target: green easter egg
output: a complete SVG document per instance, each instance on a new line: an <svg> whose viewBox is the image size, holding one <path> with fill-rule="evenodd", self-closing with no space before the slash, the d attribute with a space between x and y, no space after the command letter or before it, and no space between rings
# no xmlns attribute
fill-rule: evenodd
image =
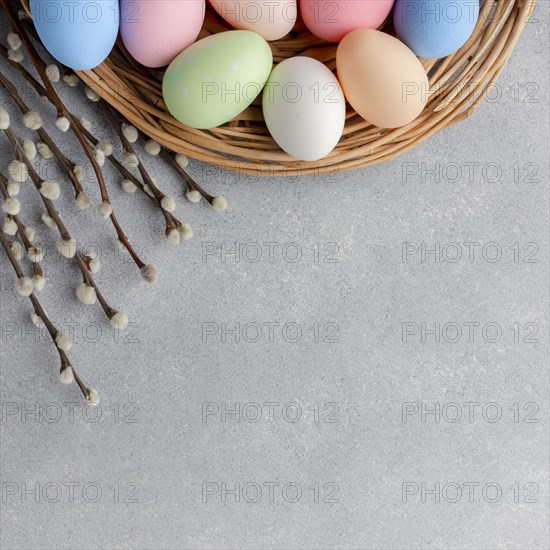
<svg viewBox="0 0 550 550"><path fill-rule="evenodd" d="M236 30L219 33L200 40L181 52L170 64L165 73L162 86L164 100L169 111L178 120L189 127L205 129L216 127L230 120L247 108L260 93L268 78L272 67L273 59L270 47L261 36L251 31Z"/></svg>

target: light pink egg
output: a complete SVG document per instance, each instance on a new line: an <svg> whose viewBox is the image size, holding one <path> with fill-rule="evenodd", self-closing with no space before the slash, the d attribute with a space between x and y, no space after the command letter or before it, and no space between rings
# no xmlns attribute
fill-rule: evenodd
<svg viewBox="0 0 550 550"><path fill-rule="evenodd" d="M354 30L362 28L376 29L387 19L395 0L300 0L300 10L304 23L315 36L331 42L339 42L345 35Z"/></svg>
<svg viewBox="0 0 550 550"><path fill-rule="evenodd" d="M203 25L205 13L205 0L121 0L120 7L120 33L125 46L131 55L140 63L149 67L160 67L168 65L177 55L195 41Z"/></svg>
<svg viewBox="0 0 550 550"><path fill-rule="evenodd" d="M235 28L241 30L247 30L255 32L268 41L280 39L291 31L296 21L298 8L296 0L210 0L212 5L222 18Z"/></svg>

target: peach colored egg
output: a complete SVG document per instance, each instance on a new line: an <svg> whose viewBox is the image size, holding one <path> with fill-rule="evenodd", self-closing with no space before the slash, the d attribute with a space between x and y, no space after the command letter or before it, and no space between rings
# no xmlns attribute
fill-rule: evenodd
<svg viewBox="0 0 550 550"><path fill-rule="evenodd" d="M336 62L338 78L348 101L358 114L373 125L385 128L394 128L403 126L411 122L422 112L428 96L429 86L427 75L421 63L412 51L397 39L385 33L370 29L358 29L345 36L338 46Z"/></svg>
<svg viewBox="0 0 550 550"><path fill-rule="evenodd" d="M363 28L376 29L383 23L388 16L394 4L394 0L300 0L300 12L306 26L315 36L331 42L338 42L347 34L353 30Z"/></svg>
<svg viewBox="0 0 550 550"><path fill-rule="evenodd" d="M125 46L134 59L145 66L152 67L161 67L167 65L182 51L193 43L201 30L205 14L205 0L120 0L120 33Z"/></svg>
<svg viewBox="0 0 550 550"><path fill-rule="evenodd" d="M296 21L298 8L296 0L210 0L211 4L221 17L236 29L254 31L268 41L280 39L291 31Z"/></svg>

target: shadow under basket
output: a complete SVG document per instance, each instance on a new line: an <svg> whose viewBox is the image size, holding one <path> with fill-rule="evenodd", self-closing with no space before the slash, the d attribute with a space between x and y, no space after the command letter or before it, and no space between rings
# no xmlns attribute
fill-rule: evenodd
<svg viewBox="0 0 550 550"><path fill-rule="evenodd" d="M488 94L507 62L534 8L535 0L481 0L478 24L468 42L454 54L440 59L420 59L429 77L428 101L422 114L408 125L397 129L387 130L372 126L354 112L348 104L343 135L335 149L327 157L315 162L297 161L281 150L270 135L264 123L260 101L256 100L248 109L223 126L207 130L197 130L181 124L168 113L162 97L162 79L164 70L148 69L132 59L119 40L107 60L93 70L76 72L83 81L147 136L173 151L224 168L250 174L275 176L341 172L370 165L392 159L412 148L436 132L469 117ZM287 58L300 55L316 58L335 72L336 46L314 37L299 20L292 32L284 38L270 43L275 64ZM199 38L232 29L207 7L206 19ZM390 20L383 29L391 33L393 29ZM28 13L28 0L21 0Z"/></svg>

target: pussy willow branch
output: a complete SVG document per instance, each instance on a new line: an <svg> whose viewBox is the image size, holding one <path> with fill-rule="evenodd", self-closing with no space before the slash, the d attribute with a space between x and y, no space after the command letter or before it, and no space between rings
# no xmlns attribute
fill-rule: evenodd
<svg viewBox="0 0 550 550"><path fill-rule="evenodd" d="M149 187L156 202L160 208L164 216L166 223L166 231L167 233L173 228L181 227L181 222L174 224L174 216L163 207L162 200L166 195L159 189L139 158L138 169L145 184ZM113 112L111 107L104 101L100 100L100 106L116 132L121 142L124 151L137 157L134 147L125 136L121 126L121 121ZM141 190L148 195L145 187L141 185Z"/></svg>
<svg viewBox="0 0 550 550"><path fill-rule="evenodd" d="M46 130L42 126L36 131L42 142L48 146L57 159L64 170L67 174L72 184L75 191L75 198L83 189L79 181L74 172L75 163L68 159L59 149ZM14 84L0 73L0 85L4 87L10 95L22 113L23 114L31 111L19 94Z"/></svg>
<svg viewBox="0 0 550 550"><path fill-rule="evenodd" d="M121 142L124 151L128 153L136 155L134 148L122 131L121 122L114 114L110 106L101 100L99 103L102 110L115 130ZM160 202L165 195L158 188L152 179L140 160L138 166L141 176L146 184L148 185L156 199Z"/></svg>
<svg viewBox="0 0 550 550"><path fill-rule="evenodd" d="M44 324L58 352L61 364L61 372L67 368L71 368L72 372L81 392L86 400L90 400L92 390L85 385L80 378L71 363L65 351L61 350L55 342L56 337L60 332L51 321L41 305L37 297L32 292L29 297L35 312L40 318ZM21 265L11 250L8 240L0 230L0 241L4 250L17 277L21 279L24 275Z"/></svg>
<svg viewBox="0 0 550 550"><path fill-rule="evenodd" d="M26 249L27 253L36 248L30 240L25 230L25 226L21 221L18 215L14 215L8 214L8 218L12 219L17 227L17 233ZM0 171L0 193L4 200L10 199L11 197L8 190L8 180ZM31 262L33 266L33 271L36 276L43 276L43 272L41 267L40 262Z"/></svg>
<svg viewBox="0 0 550 550"><path fill-rule="evenodd" d="M215 197L203 189L177 162L175 157L169 153L165 148L161 148L160 153L161 157L174 169L187 185L187 191L196 191L201 194L201 196L211 204L215 201L216 197Z"/></svg>
<svg viewBox="0 0 550 550"><path fill-rule="evenodd" d="M80 144L93 168L100 189L102 201L107 204L111 204L101 169L90 146L90 145L80 130L77 120L68 110L57 94L53 86L46 73L43 62L39 54L35 48L23 25L15 13L8 0L0 0L0 2L6 13L13 29L19 36L27 51L46 89L48 99L56 108L58 117L64 117L70 122L70 127ZM133 248L119 223L113 210L112 209L109 217L120 241L128 251L138 268L142 269L146 265Z"/></svg>
<svg viewBox="0 0 550 550"><path fill-rule="evenodd" d="M155 197L148 193L147 192L142 182L135 176L112 154L107 157L107 159L122 176L125 179L132 181L141 192L154 204L162 210L164 216L168 218L175 228L180 227L184 224L170 212L166 211ZM100 142L89 130L87 130L81 125L81 131L91 143L95 146Z"/></svg>
<svg viewBox="0 0 550 550"><path fill-rule="evenodd" d="M49 215L54 221L61 237L65 241L72 241L72 236L62 221L58 213L51 200L46 198L40 193L40 189L42 180L24 153L17 136L10 127L4 130L4 131L19 161L24 162L27 168L29 175L43 202ZM118 311L107 303L94 280L86 265L86 258L76 246L74 257L85 282L94 288L99 302L107 317L111 320Z"/></svg>

